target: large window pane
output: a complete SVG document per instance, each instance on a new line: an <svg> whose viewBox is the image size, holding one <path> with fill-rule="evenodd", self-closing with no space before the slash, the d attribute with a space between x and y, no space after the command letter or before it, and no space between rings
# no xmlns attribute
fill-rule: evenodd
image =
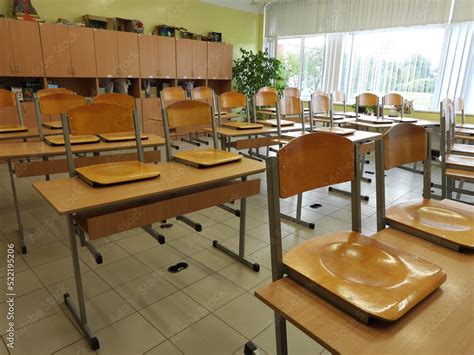
<svg viewBox="0 0 474 355"><path fill-rule="evenodd" d="M277 48L277 58L281 60L284 66L285 70L288 80L288 86L293 87L299 87L299 81L301 69L301 37L296 38L286 38L278 39Z"/></svg>
<svg viewBox="0 0 474 355"><path fill-rule="evenodd" d="M312 92L321 89L323 80L325 43L325 36L316 36L314 37L305 37L303 41L304 45L304 57L301 94L302 98L309 98Z"/></svg>
<svg viewBox="0 0 474 355"><path fill-rule="evenodd" d="M357 94L368 91L381 95L390 92L400 92L406 99L414 100L414 106L418 109L437 109L432 106L436 83L440 78L440 60L442 49L445 29L441 27L428 27L430 28L387 31L380 31L354 34L350 67L346 84L349 100L354 100Z"/></svg>

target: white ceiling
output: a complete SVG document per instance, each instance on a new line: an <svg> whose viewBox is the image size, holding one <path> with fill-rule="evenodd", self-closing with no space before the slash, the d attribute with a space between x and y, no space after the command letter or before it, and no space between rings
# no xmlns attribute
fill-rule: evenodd
<svg viewBox="0 0 474 355"><path fill-rule="evenodd" d="M201 2L204 2L225 7L236 9L249 12L258 13L263 13L263 8L264 4L272 0L201 0Z"/></svg>

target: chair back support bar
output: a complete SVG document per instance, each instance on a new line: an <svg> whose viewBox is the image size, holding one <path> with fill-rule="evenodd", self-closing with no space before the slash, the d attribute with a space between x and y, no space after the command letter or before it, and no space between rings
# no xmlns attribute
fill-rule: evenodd
<svg viewBox="0 0 474 355"><path fill-rule="evenodd" d="M126 94L116 93L105 93L107 94L98 95L94 97L93 97L92 101L95 103L107 103L119 105L124 106L130 109L134 110L135 108L135 98L132 96Z"/></svg>
<svg viewBox="0 0 474 355"><path fill-rule="evenodd" d="M403 123L393 126L383 134L384 147L384 169L387 170L406 164L425 160L427 156L427 132L423 127L407 123Z"/></svg>
<svg viewBox="0 0 474 355"><path fill-rule="evenodd" d="M328 133L311 133L300 137L291 141L278 151L279 191L279 197L285 198L318 188L353 180L355 176L355 172L354 145L350 140L344 137Z"/></svg>

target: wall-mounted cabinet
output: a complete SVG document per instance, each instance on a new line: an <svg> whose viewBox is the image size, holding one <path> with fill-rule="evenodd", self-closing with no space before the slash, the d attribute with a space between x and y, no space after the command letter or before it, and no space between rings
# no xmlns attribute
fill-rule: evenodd
<svg viewBox="0 0 474 355"><path fill-rule="evenodd" d="M162 37L150 35L140 35L139 39L140 74L142 79L176 79L176 43L175 38Z"/></svg>
<svg viewBox="0 0 474 355"><path fill-rule="evenodd" d="M138 35L133 33L104 30L94 30L94 36L96 53L97 69L98 76L102 78L136 78L140 77L140 59L139 52Z"/></svg>
<svg viewBox="0 0 474 355"><path fill-rule="evenodd" d="M208 42L208 59L207 63L208 71L208 79L213 80L232 80L232 63L233 49L232 45L223 43L213 42Z"/></svg>
<svg viewBox="0 0 474 355"><path fill-rule="evenodd" d="M207 42L188 39L177 39L176 43L177 79L207 79Z"/></svg>
<svg viewBox="0 0 474 355"><path fill-rule="evenodd" d="M74 77L91 78L97 76L93 30L88 28L83 28L52 24L40 24L40 30L43 53L43 58L46 77Z"/></svg>
<svg viewBox="0 0 474 355"><path fill-rule="evenodd" d="M33 22L4 19L0 19L0 37L2 46L0 57L0 75L9 76L32 77L40 77L44 76L44 65L42 55L42 50L39 29L37 23Z"/></svg>
<svg viewBox="0 0 474 355"><path fill-rule="evenodd" d="M158 78L167 79L176 78L176 42L175 38L156 36L158 48Z"/></svg>

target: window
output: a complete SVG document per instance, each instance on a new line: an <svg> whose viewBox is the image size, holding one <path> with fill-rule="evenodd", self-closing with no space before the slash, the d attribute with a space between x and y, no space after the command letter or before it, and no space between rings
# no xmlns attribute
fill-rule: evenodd
<svg viewBox="0 0 474 355"><path fill-rule="evenodd" d="M312 93L317 90L321 90L322 86L324 69L325 38L326 36L317 36L313 37L303 37L303 68L301 88L301 96L304 98L309 98Z"/></svg>
<svg viewBox="0 0 474 355"><path fill-rule="evenodd" d="M299 87L300 76L301 68L301 36L296 38L290 38L278 39L277 46L277 58L281 60L284 66L287 77L287 85L291 87Z"/></svg>
<svg viewBox="0 0 474 355"><path fill-rule="evenodd" d="M346 50L342 66L341 85L346 92L349 101L355 101L355 96L362 92L371 92L381 95L391 92L397 92L409 100L413 100L417 109L436 109L438 99L435 94L437 86L441 77L441 57L446 28L439 26L426 28L358 33L349 36L345 41L351 41L350 45L345 45ZM347 48L352 48L351 55L347 54Z"/></svg>

